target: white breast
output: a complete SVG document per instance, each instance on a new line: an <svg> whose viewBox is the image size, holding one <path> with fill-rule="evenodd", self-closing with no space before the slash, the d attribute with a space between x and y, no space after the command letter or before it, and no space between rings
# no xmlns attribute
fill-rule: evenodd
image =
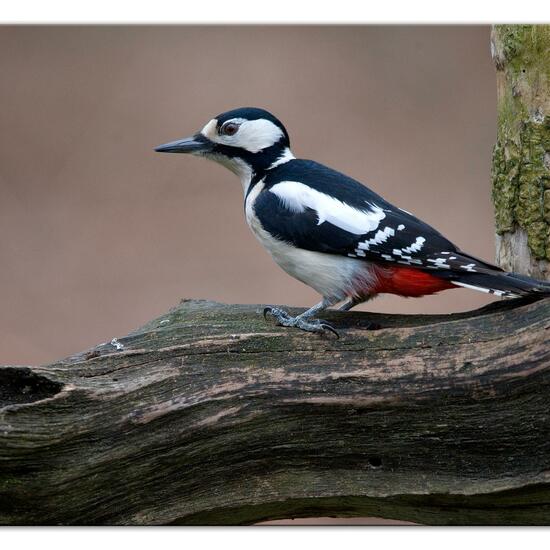
<svg viewBox="0 0 550 550"><path fill-rule="evenodd" d="M255 213L253 205L257 197L264 187L264 183L260 180L251 191L246 200L245 209L247 223L258 240L268 251L279 266L290 275L313 288L324 297L339 301L343 300L347 297L364 293L365 288L373 281L374 277L369 263L364 261L337 255L327 254L300 249L273 237L262 226Z"/></svg>

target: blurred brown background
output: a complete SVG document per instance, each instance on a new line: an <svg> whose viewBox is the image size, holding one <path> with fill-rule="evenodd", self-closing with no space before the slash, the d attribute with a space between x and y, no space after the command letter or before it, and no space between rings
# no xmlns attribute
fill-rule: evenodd
<svg viewBox="0 0 550 550"><path fill-rule="evenodd" d="M10 27L0 27L0 261L0 363L44 363L123 335L176 304L183 297L206 298L229 302L276 303L309 306L318 299L314 292L278 269L249 231L243 217L241 186L234 176L221 167L193 157L154 154L153 146L193 133L212 117L230 108L249 105L267 108L280 118L290 132L294 153L332 166L364 182L391 201L425 219L470 253L493 260L494 236L490 189L490 156L495 137L496 100L495 77L489 53L489 27L369 27L182 27ZM447 312L475 308L487 302L486 295L465 290L456 290L424 299L379 298L362 309L402 312Z"/></svg>

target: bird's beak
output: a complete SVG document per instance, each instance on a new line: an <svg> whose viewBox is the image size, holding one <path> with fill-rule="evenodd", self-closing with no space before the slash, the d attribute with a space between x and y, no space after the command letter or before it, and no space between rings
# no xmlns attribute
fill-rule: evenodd
<svg viewBox="0 0 550 550"><path fill-rule="evenodd" d="M166 143L156 147L155 151L159 152L174 153L186 153L197 154L211 151L214 144L206 137L199 133L191 137Z"/></svg>

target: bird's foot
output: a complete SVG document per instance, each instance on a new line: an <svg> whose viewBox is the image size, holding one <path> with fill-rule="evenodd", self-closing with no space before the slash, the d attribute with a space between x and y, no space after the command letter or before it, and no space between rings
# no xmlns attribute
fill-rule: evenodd
<svg viewBox="0 0 550 550"><path fill-rule="evenodd" d="M312 332L320 334L325 334L327 331L339 338L338 332L327 322L319 319L311 319L302 315L299 315L295 317L290 316L287 312L279 308L268 306L263 311L264 318L267 319L268 314L275 318L278 325L288 327L294 327L308 332Z"/></svg>

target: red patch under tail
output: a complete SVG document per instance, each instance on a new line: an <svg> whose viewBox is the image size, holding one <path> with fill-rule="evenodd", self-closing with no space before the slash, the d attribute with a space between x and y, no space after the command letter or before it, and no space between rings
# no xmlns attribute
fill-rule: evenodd
<svg viewBox="0 0 550 550"><path fill-rule="evenodd" d="M406 297L418 297L433 294L443 290L457 288L457 286L448 281L431 274L419 270L414 268L393 266L387 268L385 267L377 270L377 276L378 282L374 289L374 293L387 293L394 294Z"/></svg>

